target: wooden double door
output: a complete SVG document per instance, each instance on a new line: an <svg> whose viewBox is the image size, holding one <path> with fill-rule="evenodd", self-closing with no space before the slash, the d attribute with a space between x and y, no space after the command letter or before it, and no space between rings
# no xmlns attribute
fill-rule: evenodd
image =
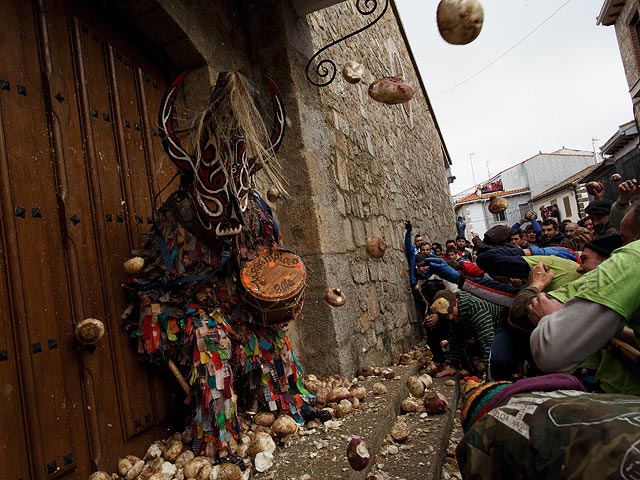
<svg viewBox="0 0 640 480"><path fill-rule="evenodd" d="M172 381L146 369L120 326L125 304L122 286L126 278L122 265L150 228L153 198L176 171L162 151L157 130L157 109L166 84L166 74L157 70L129 37L100 13L62 0L0 0L0 297L0 477L4 480L62 478L85 478L95 468L113 469L118 455L142 452L150 440L167 433L162 430L178 397ZM74 325L88 316L102 320L107 334L94 350L79 345L74 336Z"/></svg>

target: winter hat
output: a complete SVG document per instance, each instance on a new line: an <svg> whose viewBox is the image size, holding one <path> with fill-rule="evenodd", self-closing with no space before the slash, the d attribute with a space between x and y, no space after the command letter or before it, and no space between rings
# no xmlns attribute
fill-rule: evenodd
<svg viewBox="0 0 640 480"><path fill-rule="evenodd" d="M532 226L532 223L529 221L522 223L519 228L524 232L525 232L528 227Z"/></svg>
<svg viewBox="0 0 640 480"><path fill-rule="evenodd" d="M430 309L432 313L436 313L440 315L446 315L452 313L452 308L457 302L457 296L452 292L448 290L439 290L435 295L432 303Z"/></svg>
<svg viewBox="0 0 640 480"><path fill-rule="evenodd" d="M508 321L509 325L522 331L529 333L534 329L535 325L528 319L528 311L527 309L533 298L537 297L538 293L537 289L528 288L520 290L520 291L513 300L513 302L509 310Z"/></svg>
<svg viewBox="0 0 640 480"><path fill-rule="evenodd" d="M425 275L420 268L421 267L423 262L426 258L430 257L430 255L423 253L421 253L416 256L415 269L415 276L421 279L426 279Z"/></svg>
<svg viewBox="0 0 640 480"><path fill-rule="evenodd" d="M461 394L462 398L460 410L462 428L465 433L472 427L474 423L482 417L488 410L489 403L496 393L512 384L512 382L505 381L493 382L486 382L482 383L475 377L465 377L461 383Z"/></svg>
<svg viewBox="0 0 640 480"><path fill-rule="evenodd" d="M487 245L494 246L500 246L505 244L509 242L510 236L510 230L508 226L504 225L496 225L488 230L485 234L483 239L483 243Z"/></svg>
<svg viewBox="0 0 640 480"><path fill-rule="evenodd" d="M601 256L605 258L609 258L614 250L622 246L622 240L620 234L611 234L589 241L583 246L595 252Z"/></svg>
<svg viewBox="0 0 640 480"><path fill-rule="evenodd" d="M596 200L589 203L585 209L585 213L589 215L609 215L613 201L605 199L600 200Z"/></svg>

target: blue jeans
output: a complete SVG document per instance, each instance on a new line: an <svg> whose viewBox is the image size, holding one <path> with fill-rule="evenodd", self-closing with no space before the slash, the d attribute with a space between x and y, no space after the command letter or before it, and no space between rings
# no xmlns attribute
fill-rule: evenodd
<svg viewBox="0 0 640 480"><path fill-rule="evenodd" d="M502 326L499 326L496 330L490 353L489 378L494 381L505 380L511 381L522 372L525 359L532 365L533 365L529 342L529 334L515 329Z"/></svg>

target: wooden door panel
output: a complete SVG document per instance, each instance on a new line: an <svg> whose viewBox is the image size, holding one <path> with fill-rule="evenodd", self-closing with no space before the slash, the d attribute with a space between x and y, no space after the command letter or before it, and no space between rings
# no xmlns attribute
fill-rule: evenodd
<svg viewBox="0 0 640 480"><path fill-rule="evenodd" d="M118 30L104 24L88 4L71 0L43 0L30 3L0 0L4 20L0 49L0 79L9 82L0 84L0 220L0 379L5 407L0 414L0 437L5 455L0 456L2 478L84 478L95 466L112 469L118 456L132 452L140 454L151 439L160 436L157 426L170 415L177 391L172 380L146 370L126 336L120 332L120 315L124 309L122 264L141 243L141 235L149 229L153 197L174 176L175 168L163 153L157 132L157 111L165 85L162 75L138 53L134 53L135 65L119 52L136 46L126 40L107 38ZM73 337L74 324L89 316L104 321L108 333L95 349L80 347ZM82 22L73 16L81 10ZM93 31L85 21L100 27ZM164 196L177 187L176 180ZM119 50L109 46L113 39Z"/></svg>
<svg viewBox="0 0 640 480"><path fill-rule="evenodd" d="M110 49L109 54L117 89L117 93L115 105L119 119L121 142L124 153L122 157L125 176L125 184L130 187L127 202L127 214L132 235L132 248L138 248L141 236L149 230L149 224L145 224L145 218L151 215L151 192L145 155L143 137L143 128L138 101L138 94L136 80L138 69L129 59L120 52Z"/></svg>
<svg viewBox="0 0 640 480"><path fill-rule="evenodd" d="M0 213L5 222L0 223L0 383L2 390L2 413L0 413L0 444L3 454L0 458L0 470L9 478L29 478L29 467L28 446L24 419L26 414L21 397L21 383L19 374L18 351L14 336L18 334L13 327L13 322L7 320L12 318L9 294L9 273L6 267L7 263L6 256L12 254L4 246L10 241L15 243L14 235L9 233L6 227L12 223L5 221L12 218L13 213L9 205L8 196L8 163L5 153L4 133L1 127L3 123L2 116L2 96L0 93L0 193Z"/></svg>
<svg viewBox="0 0 640 480"><path fill-rule="evenodd" d="M100 202L92 194L92 185L99 185L99 173L95 167L90 108L82 109L80 78L76 81L73 64L81 64L74 56L75 44L80 41L80 28L74 29L66 10L66 1L56 0L45 3L43 13L48 25L57 28L46 28L49 40L47 53L52 69L47 72L48 88L47 94L51 100L51 130L59 172L59 191L64 214L60 220L67 235L65 244L70 279L69 288L74 308L74 322L90 317L100 319L108 329L105 338L94 348L79 348L78 362L81 369L76 381L83 387L83 404L88 432L87 444L90 452L86 463L101 468L113 468L115 456L123 453L121 424L122 420L115 387L117 375L110 346L113 329L117 332L118 316L115 308L108 307L114 294L105 294L103 278L108 277L98 252L107 250L103 246L106 242L100 219L104 219ZM115 323L114 328L109 328L111 323Z"/></svg>
<svg viewBox="0 0 640 480"><path fill-rule="evenodd" d="M98 247L98 255L104 268L102 289L109 300L109 317L118 320L109 324L111 357L116 373L116 392L119 400L125 439L129 439L167 419L175 400L176 389L171 379L159 379L156 370L148 372L132 345L130 339L119 331L119 315L124 311L124 298L121 288L126 276L122 268L123 261L131 256L131 250L140 247L140 234L150 229L151 201L154 191L154 181L149 176L155 155L161 148L159 137L148 130L157 115L160 97L154 96L156 105L146 102L147 91L151 88L156 92L164 91L164 84L158 80L147 82L139 67L102 39L102 48L97 48L96 33L87 27L82 28L83 21L73 19L79 42L74 47L81 58L84 75L81 82L86 88L87 107L80 102L80 108L90 108L94 98L101 95L109 99L112 130L96 128L95 113L86 129L93 142L87 155L89 159L94 155L98 166L98 153L110 148L118 155L108 155L119 174L119 196L115 196L116 186L115 175L106 182L110 187L108 193L104 186L105 171L100 170L99 182L92 182L92 194L96 204L96 218L105 218L96 228L104 233L104 241ZM108 222L107 213L116 207L120 208L124 217L121 223L116 216ZM156 70L137 55L135 59L157 78L161 78ZM119 224L120 230L112 232ZM89 37L95 43L88 44ZM103 58L97 66L97 58ZM129 120L129 127L124 123Z"/></svg>
<svg viewBox="0 0 640 480"><path fill-rule="evenodd" d="M87 242L79 250L76 241L70 245L81 252L77 256L80 284L83 295L98 292L104 303L95 316L105 319L110 337L93 355L85 354L84 363L89 374L87 380L94 390L99 419L95 428L99 429L100 447L106 452L103 459L136 446L123 447L122 438L129 439L166 419L174 399L171 392L167 393L166 382L149 384L149 375L127 336L121 333L119 317L124 308L121 285L126 278L122 268L122 261L129 257L131 248L139 244L133 227L146 231L150 226L145 217L140 225L130 206L139 195L150 216L149 181L145 181L140 188L129 180L129 155L127 147L121 103L128 105L127 116L140 117L132 108L141 103L130 87L122 91L121 84L132 83L132 78L119 79L109 45L83 22L70 14L70 18L49 23L70 25L71 48L64 48L64 34L58 34L53 56L54 72L60 72L60 81L53 75L51 95L55 97L57 89L65 86L64 78L77 74L77 100L68 102L69 116L81 119L77 128L72 122L61 132L67 176L75 187L82 184L83 188L70 188L65 201L68 209L88 204L92 206L77 225L68 225L70 235L77 232L77 227L83 225L85 233L80 237ZM64 9L58 7L62 0L50 0L47 4L47 15L57 18ZM136 152L136 162L147 162L150 149L145 147L143 156ZM134 121L130 120L129 129L139 134ZM134 444L143 445L149 438L139 438ZM84 160L76 154L78 149L86 151ZM108 121L101 109L106 111L108 103L110 109L107 113ZM91 310L86 310L84 316L93 316ZM160 143L157 135L150 144ZM93 382L92 378L100 378L101 382ZM154 112L159 108L150 105ZM150 121L145 117L142 123Z"/></svg>
<svg viewBox="0 0 640 480"><path fill-rule="evenodd" d="M122 150L121 158L123 170L126 174L123 178L124 182L126 202L125 214L128 220L130 236L130 244L133 250L140 248L151 227L153 197L157 189L153 179L154 140L159 144L159 137L153 136L149 128L151 122L150 113L158 110L157 104L152 106L153 110L149 110L144 103L147 91L153 88L160 90L158 82L145 81L146 75L123 54L110 47L107 52L114 87L112 91L112 103L117 121L117 133ZM147 411L142 418L134 418L134 422L147 424L165 420L171 410L169 406L175 394L168 386L172 378L158 380L158 372L150 370L150 397L145 397L145 401L151 399L152 410L148 410L149 404L144 405ZM119 355L128 360L124 363L128 376L135 374L131 366L139 367L135 362L138 355L132 347L131 339L121 334L119 345ZM121 264L113 267L121 269Z"/></svg>
<svg viewBox="0 0 640 480"><path fill-rule="evenodd" d="M10 273L7 290L11 304L10 319L19 353L19 373L21 380L22 405L16 404L2 412L7 415L25 413L26 423L23 429L28 435L31 470L30 478L41 478L75 469L75 459L79 457L74 448L74 435L84 436L82 425L75 423L73 409L81 411L80 392L76 381L74 386L67 380L74 375L72 315L67 292L67 279L58 217L54 170L52 166L39 60L38 39L31 5L19 2L10 2L2 8L5 22L0 50L3 60L3 75L15 82L15 90L8 89L2 99L3 160L7 163L7 191L3 194L14 216L10 221L5 217L4 228L12 231L11 239L5 243Z"/></svg>
<svg viewBox="0 0 640 480"><path fill-rule="evenodd" d="M110 110L106 111L108 119L97 113L99 108L106 110L108 88L103 80L104 94L90 97L87 86L83 40L89 39L95 46L102 42L94 36L90 29L68 14L64 1L54 0L46 3L46 15L49 25L60 25L65 27L49 31L52 70L49 80L49 94L52 99L52 130L59 129L57 143L62 171L66 228L67 234L72 296L77 299L76 322L89 316L101 319L107 327L107 335L94 352L85 348L80 355L82 383L84 387L91 446L92 463L99 466L113 465L118 456L130 451L139 452L149 441L149 437L140 439L126 447L122 441L150 427L145 418L152 418L146 370L127 341L126 350L120 350L120 343L128 339L119 330L123 296L120 286L125 277L119 259L112 264L110 247L114 244L123 245L125 253L129 249L126 232L126 219L108 211L117 208L123 211L118 162L112 152L116 151ZM128 389L137 389L139 409L144 415L132 416ZM110 240L111 231L116 231L120 240ZM108 155L97 155L105 151L109 151ZM130 365L127 371L121 364ZM99 107L91 107L94 100ZM101 200L107 196L107 205ZM103 50L94 48L99 53Z"/></svg>
<svg viewBox="0 0 640 480"><path fill-rule="evenodd" d="M87 127L93 138L95 165L99 179L99 191L93 193L101 204L102 218L96 218L104 232L106 240L105 252L99 252L103 259L104 275L103 292L110 300L109 330L111 334L111 346L118 379L135 379L133 384L129 382L116 382L117 396L123 416L122 421L127 439L152 426L153 414L149 395L150 385L147 377L136 363L136 355L129 345L121 349L122 337L119 328L119 313L125 310L123 293L120 287L125 277L122 267L123 262L129 257L133 245L130 228L129 218L126 214L127 199L126 184L128 180L126 149L117 149L124 144L113 124L116 118L112 102L118 92L111 90L118 87L112 72L107 71L107 46L93 31L81 24L81 44L87 95L91 125Z"/></svg>
<svg viewBox="0 0 640 480"><path fill-rule="evenodd" d="M143 72L143 76L146 87L144 97L146 109L148 113L149 124L146 129L149 131L152 141L150 152L151 155L149 164L151 168L151 176L157 197L155 200L155 208L159 207L162 203L172 193L178 189L179 185L179 178L175 176L177 169L167 155L162 146L158 132L158 117L159 107L166 88L163 82L159 82L157 78L152 74L147 72Z"/></svg>

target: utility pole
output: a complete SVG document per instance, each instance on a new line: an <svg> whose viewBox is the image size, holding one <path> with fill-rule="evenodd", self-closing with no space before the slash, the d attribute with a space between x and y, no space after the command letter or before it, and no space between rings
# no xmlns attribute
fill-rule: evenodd
<svg viewBox="0 0 640 480"><path fill-rule="evenodd" d="M491 176L489 168L489 162L487 159L486 163L487 169L488 179L492 178L491 177Z"/></svg>
<svg viewBox="0 0 640 480"><path fill-rule="evenodd" d="M471 168L474 185L476 184L476 179L474 170L472 156L475 154L473 153L469 153L469 157Z"/></svg>
<svg viewBox="0 0 640 480"><path fill-rule="evenodd" d="M596 142L599 142L600 140L601 139L593 138L592 136L592 147L594 155L595 164L599 163L601 159L600 157L600 153L596 151Z"/></svg>

